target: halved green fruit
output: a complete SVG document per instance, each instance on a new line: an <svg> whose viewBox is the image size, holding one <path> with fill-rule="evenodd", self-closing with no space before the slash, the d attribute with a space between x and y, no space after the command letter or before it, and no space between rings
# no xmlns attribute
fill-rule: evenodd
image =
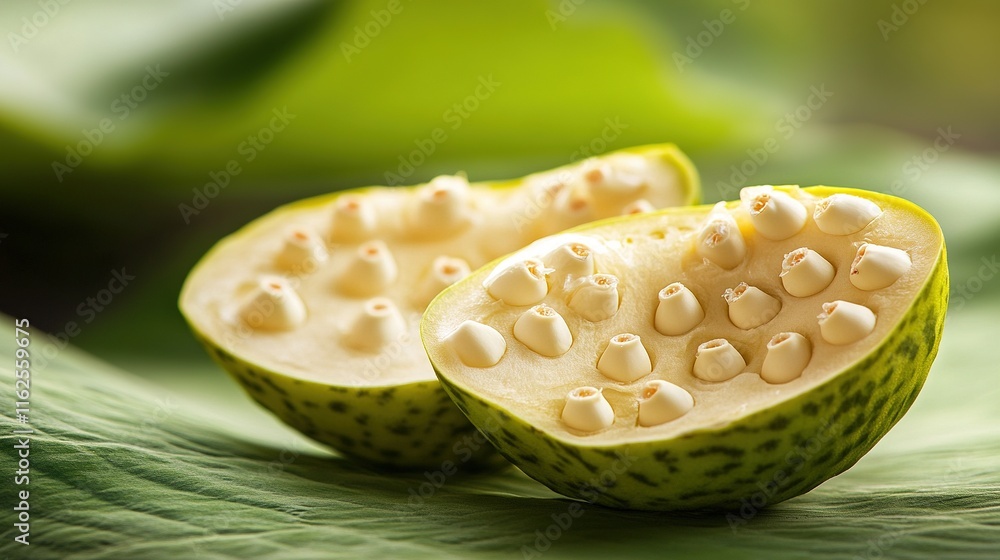
<svg viewBox="0 0 1000 560"><path fill-rule="evenodd" d="M444 460L473 464L500 460L441 389L416 332L424 306L444 287L489 260L572 225L629 212L693 203L699 195L697 178L688 160L673 145L654 145L625 150L513 181L470 184L462 177L439 176L428 184L410 188L375 187L346 191L289 204L257 220L217 244L191 272L180 295L180 309L211 355L243 385L249 395L291 426L349 456L393 468L440 467Z"/></svg>
<svg viewBox="0 0 1000 560"><path fill-rule="evenodd" d="M420 329L426 350L448 394L501 453L530 476L558 492L613 507L658 510L761 507L802 494L855 464L901 417L917 396L937 351L949 295L944 239L935 219L910 202L890 196L840 187L750 187L741 193L742 202L670 210L589 224L539 241L481 269L444 291L427 309ZM526 262L549 273L542 290L517 273ZM568 249L591 256L575 261L565 258Z"/></svg>

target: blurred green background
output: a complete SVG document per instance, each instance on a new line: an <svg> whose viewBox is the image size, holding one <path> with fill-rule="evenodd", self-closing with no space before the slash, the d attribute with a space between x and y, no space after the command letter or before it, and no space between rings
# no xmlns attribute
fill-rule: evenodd
<svg viewBox="0 0 1000 560"><path fill-rule="evenodd" d="M511 178L621 147L671 141L687 152L700 170L706 202L735 197L741 185L794 183L864 187L912 199L936 216L945 230L953 290L941 354L913 411L859 465L807 495L769 509L738 533L723 518L615 512L593 507L546 557L661 556L667 550L690 556L877 558L991 558L1000 552L1000 395L994 346L999 299L1000 197L1000 3L983 0L875 0L871 2L579 0L438 1L192 0L39 0L0 3L0 262L0 311L61 337L37 347L55 356L46 367L35 361L31 424L39 430L32 507L43 544L13 557L246 558L265 552L277 557L517 557L567 504L518 472L451 481L420 509L407 508L407 497L423 477L384 477L321 450L259 409L204 354L185 327L175 304L185 274L215 241L281 203L334 190L375 184L423 182L437 174L466 171L472 180ZM73 349L52 352L64 340L124 369L118 371ZM106 289L115 275L135 277L113 298ZM15 400L6 382L0 389L4 404Z"/></svg>
<svg viewBox="0 0 1000 560"><path fill-rule="evenodd" d="M338 189L373 184L421 182L437 174L465 170L473 180L514 177L604 150L671 140L689 153L702 173L707 199L733 198L742 185L768 183L833 184L896 192L920 202L926 191L993 183L984 175L950 175L947 185L936 179L953 165L992 170L1000 147L1000 75L995 68L1000 49L1000 6L989 1L858 3L730 0L676 3L588 0L516 0L500 3L381 1L356 2L199 0L120 2L98 0L72 3L6 2L0 9L8 46L0 51L0 155L2 159L0 267L5 271L0 311L30 318L53 333L81 317L77 307L107 284L111 271L124 267L137 278L72 341L112 360L201 358L175 310L175 297L185 273L215 240L282 202ZM945 225L961 229L962 206L932 210ZM439 127L447 135L444 143L430 140ZM762 150L773 137L777 152ZM235 161L239 174L225 171Z"/></svg>

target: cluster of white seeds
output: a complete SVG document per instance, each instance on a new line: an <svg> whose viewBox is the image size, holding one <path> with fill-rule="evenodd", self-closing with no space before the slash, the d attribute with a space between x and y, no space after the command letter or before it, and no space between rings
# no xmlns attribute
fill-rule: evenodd
<svg viewBox="0 0 1000 560"><path fill-rule="evenodd" d="M339 272L334 289L346 297L365 299L360 312L349 320L341 341L346 347L374 354L404 333L407 327L396 303L384 296L390 287L407 281L408 304L422 310L440 291L471 273L468 261L450 255L438 255L421 278L404 278L386 242L377 238L380 231L392 230L386 217L380 216L370 196L363 193L349 193L338 197L331 207L332 218L326 234L303 227L288 229L274 258L275 273L257 277L251 292L239 302L238 317L252 328L267 331L286 331L301 325L307 318L307 308L290 279L310 273L330 260L331 246L354 252ZM588 320L600 321L614 314L618 308L617 279L612 276L595 274L593 257L584 245L566 245L543 258L552 268L548 268L539 260L529 260L510 268L490 286L490 293L497 299L514 306L534 305L544 298L554 277L581 282L570 305ZM622 208L625 214L652 211L654 205L639 196L647 184L649 168L645 156L615 155L606 159L586 160L574 173L553 175L560 187L554 210L566 227L591 220L596 208ZM434 241L452 239L473 222L473 193L465 176L439 176L417 189L404 203L401 216L409 238ZM526 314L515 329L540 353L559 356L573 343L564 321L551 310L541 306ZM494 365L503 353L503 336L486 334L483 330L468 326L455 333L455 341L461 340L463 361L480 368Z"/></svg>
<svg viewBox="0 0 1000 560"><path fill-rule="evenodd" d="M575 342L567 323L557 311L543 302L553 285L561 285L568 292L567 306L588 321L602 321L616 314L620 304L617 277L596 271L591 249L579 242L565 244L545 256L513 262L492 274L485 283L486 292L496 300L514 306L530 306L513 323L513 337L534 353L548 357L562 356ZM769 240L784 240L800 232L808 220L807 206L786 193L769 187L746 188L740 195L755 230ZM737 222L721 202L693 237L697 256L728 271L744 263L748 248ZM836 267L815 250L802 246L786 254L776 275L787 296L802 298L817 295L833 283ZM910 257L904 250L862 242L850 267L849 281L858 289L868 291L887 288L910 269ZM632 384L652 374L653 362L638 335L623 332L612 337L596 362L596 370L613 383ZM659 290L653 326L658 333L669 338L685 335L704 321L706 313L697 296L685 284L674 282ZM846 194L835 194L816 203L812 218L821 232L843 237L861 231L883 212L870 200ZM786 383L800 377L812 358L812 342L800 332L779 332L767 342L759 377L771 384ZM820 336L827 344L844 345L860 341L875 329L876 314L859 303L837 300L822 304L818 320ZM694 399L686 389L663 380L646 381L637 395L639 426L655 426L681 417L694 406ZM780 298L743 281L723 294L731 323L742 331L758 328L772 321L783 307ZM507 348L502 335L490 326L466 320L447 340L465 365L482 368L497 365ZM586 386L573 389L566 398L561 417L566 426L588 434L607 428L615 422L616 414L600 388ZM746 371L747 360L727 339L717 338L698 345L690 374L703 381L713 383L725 382Z"/></svg>

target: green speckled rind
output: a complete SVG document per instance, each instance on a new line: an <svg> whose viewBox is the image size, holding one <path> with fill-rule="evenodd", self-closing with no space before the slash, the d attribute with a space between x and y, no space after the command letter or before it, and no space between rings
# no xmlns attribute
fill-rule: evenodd
<svg viewBox="0 0 1000 560"><path fill-rule="evenodd" d="M181 310L193 332L215 361L234 377L251 397L286 423L308 436L345 454L380 468L397 469L437 469L446 461L451 461L468 470L485 469L507 465L483 438L454 405L436 380L365 388L338 385L335 378L329 383L316 383L258 366L234 356L192 323L181 305ZM627 148L613 153L655 154L677 170L685 202L694 205L700 201L700 184L696 171L688 158L674 144L657 144ZM333 204L337 198L346 194L357 194L376 187L363 187L300 200L278 208L265 217ZM260 218L219 242L202 258L189 274L189 281L220 247L252 232ZM512 189L523 185L523 179L474 183L494 189Z"/></svg>
<svg viewBox="0 0 1000 560"><path fill-rule="evenodd" d="M924 286L892 332L866 357L810 391L720 428L702 429L674 439L613 446L577 446L550 437L506 411L500 410L451 382L438 370L438 377L453 400L505 457L533 478L561 494L616 508L662 510L729 509L737 522L749 513L804 493L851 467L880 440L910 407L922 387L938 349L948 302L949 286L945 248L943 242L936 263ZM837 189L808 189L815 193L831 194Z"/></svg>
<svg viewBox="0 0 1000 560"><path fill-rule="evenodd" d="M335 448L343 454L375 466L397 468L440 468L444 461L451 461L465 470L479 470L506 464L453 404L436 380L374 388L356 388L316 383L283 375L248 363L228 353L200 335L200 341L215 361L234 377L251 397L286 423L313 439Z"/></svg>

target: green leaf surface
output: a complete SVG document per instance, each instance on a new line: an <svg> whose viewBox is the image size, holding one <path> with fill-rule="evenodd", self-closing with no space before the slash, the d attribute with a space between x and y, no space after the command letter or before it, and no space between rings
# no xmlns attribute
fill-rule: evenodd
<svg viewBox="0 0 1000 560"><path fill-rule="evenodd" d="M513 469L494 475L384 475L365 469L305 442L253 407L220 372L201 366L174 366L180 381L167 390L69 347L32 375L30 483L26 488L5 484L6 504L18 488L30 490L31 546L15 544L9 524L0 550L14 558L521 558L531 550L546 558L690 557L798 558L819 553L826 558L994 558L1000 547L1000 419L994 355L981 350L991 345L995 309L971 307L950 317L939 358L917 403L899 425L856 467L806 495L758 512L677 515L616 511L586 504L566 529L554 529L558 520L565 521L571 504ZM0 388L7 425L13 428L11 383ZM15 471L12 436L5 436L2 470ZM4 379L12 380L13 343L3 345ZM2 337L13 340L12 320L6 319Z"/></svg>

